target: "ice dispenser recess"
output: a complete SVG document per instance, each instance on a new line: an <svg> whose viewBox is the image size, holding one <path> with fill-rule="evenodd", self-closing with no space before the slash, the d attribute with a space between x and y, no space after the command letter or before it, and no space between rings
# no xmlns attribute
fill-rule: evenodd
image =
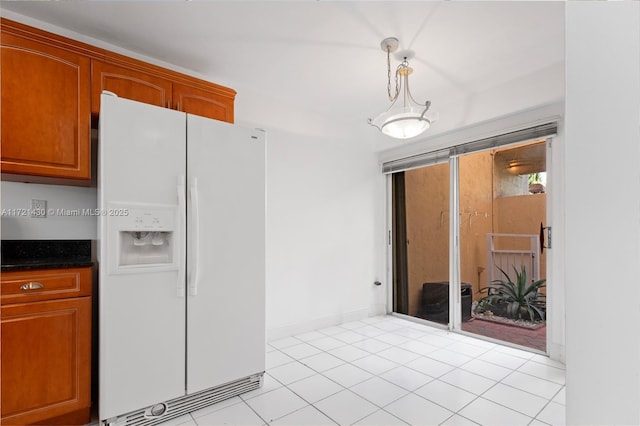
<svg viewBox="0 0 640 426"><path fill-rule="evenodd" d="M130 214L126 218L122 218L118 233L119 244L118 249L118 267L137 266L167 265L174 263L174 218L175 213L174 209L156 208L154 209L129 209Z"/></svg>
<svg viewBox="0 0 640 426"><path fill-rule="evenodd" d="M162 264L169 264L173 262L171 237L173 232L164 231L157 231L153 232L147 231L120 231L120 240L121 244L120 249L120 266L137 265Z"/></svg>

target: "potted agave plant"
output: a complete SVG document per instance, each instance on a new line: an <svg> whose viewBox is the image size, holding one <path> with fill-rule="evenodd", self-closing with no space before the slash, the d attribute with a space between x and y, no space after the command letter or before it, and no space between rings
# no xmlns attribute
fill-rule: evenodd
<svg viewBox="0 0 640 426"><path fill-rule="evenodd" d="M521 320L533 322L540 322L545 320L546 306L546 295L539 290L544 287L547 279L543 279L535 281L527 279L527 273L524 264L519 272L514 266L513 268L515 275L515 282L511 280L508 274L503 270L498 267L505 279L495 280L487 287L480 289L481 292L485 292L488 294L478 302L475 312L480 314L487 313L492 313L494 315L503 316L515 320Z"/></svg>

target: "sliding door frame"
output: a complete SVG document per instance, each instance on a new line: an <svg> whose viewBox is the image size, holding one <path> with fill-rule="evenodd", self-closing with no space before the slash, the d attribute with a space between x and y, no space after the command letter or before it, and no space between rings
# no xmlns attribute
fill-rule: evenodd
<svg viewBox="0 0 640 426"><path fill-rule="evenodd" d="M408 282L408 257L406 223L406 205L404 172L399 172L391 175L392 181L392 228L398 231L393 236L391 242L394 277L393 280L393 312L408 314L409 309Z"/></svg>
<svg viewBox="0 0 640 426"><path fill-rule="evenodd" d="M449 272L449 317L448 328L451 330L460 330L461 326L461 294L460 290L461 282L460 257L460 218L459 209L460 205L459 176L459 160L457 155L452 155L449 160L449 184L450 188L449 199Z"/></svg>
<svg viewBox="0 0 640 426"><path fill-rule="evenodd" d="M449 297L451 314L449 324L450 331L461 332L460 258L459 253L460 236L459 223L459 197L458 160L460 155L473 151L479 153L482 149L473 149L473 142L510 133L533 126L551 122L556 123L557 133L544 136L547 140L547 155L552 167L546 167L550 172L550 196L547 201L547 226L555 223L556 229L553 242L555 250L550 250L547 259L547 277L553 284L548 293L552 303L547 307L547 354L553 359L563 362L565 353L563 281L563 272L554 266L562 263L564 242L563 235L557 231L557 227L564 224L564 206L556 202L563 197L564 179L564 172L553 165L564 158L564 148L562 142L564 135L564 124L562 118L563 104L559 103L545 106L438 135L407 147L401 147L380 153L379 157L385 174L387 213L385 228L388 238L386 239L388 296L387 303L387 311L393 314L393 232L391 208L392 186L392 173L396 170L391 170L386 166L395 161L432 156L448 151L450 168L450 248L449 257L450 280ZM512 143L523 143L534 139L523 139ZM421 167L419 164L403 170ZM409 319L413 317L400 315Z"/></svg>

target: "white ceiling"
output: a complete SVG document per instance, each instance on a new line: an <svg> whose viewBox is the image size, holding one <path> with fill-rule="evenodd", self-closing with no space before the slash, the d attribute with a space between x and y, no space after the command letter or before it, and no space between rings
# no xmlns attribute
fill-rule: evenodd
<svg viewBox="0 0 640 426"><path fill-rule="evenodd" d="M494 2L300 1L284 2L218 2L110 2L104 1L82 2L2 2L2 8L12 13L46 22L200 74L209 80L237 89L236 122L288 128L303 133L310 127L338 129L368 141L377 151L400 143L378 134L365 120L387 109L386 54L378 47L382 38L394 36L400 39L400 49L415 51L415 58L409 61L415 70L410 79L412 93L417 100L430 100L441 118L429 132L434 134L470 123L561 99L564 89L564 2ZM399 61L392 57L393 68Z"/></svg>

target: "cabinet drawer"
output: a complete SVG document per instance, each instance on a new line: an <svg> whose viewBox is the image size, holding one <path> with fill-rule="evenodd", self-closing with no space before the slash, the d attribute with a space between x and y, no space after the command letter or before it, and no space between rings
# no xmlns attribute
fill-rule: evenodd
<svg viewBox="0 0 640 426"><path fill-rule="evenodd" d="M1 304L20 303L43 300L66 298L91 295L92 277L92 267L57 269L3 272L1 279Z"/></svg>

